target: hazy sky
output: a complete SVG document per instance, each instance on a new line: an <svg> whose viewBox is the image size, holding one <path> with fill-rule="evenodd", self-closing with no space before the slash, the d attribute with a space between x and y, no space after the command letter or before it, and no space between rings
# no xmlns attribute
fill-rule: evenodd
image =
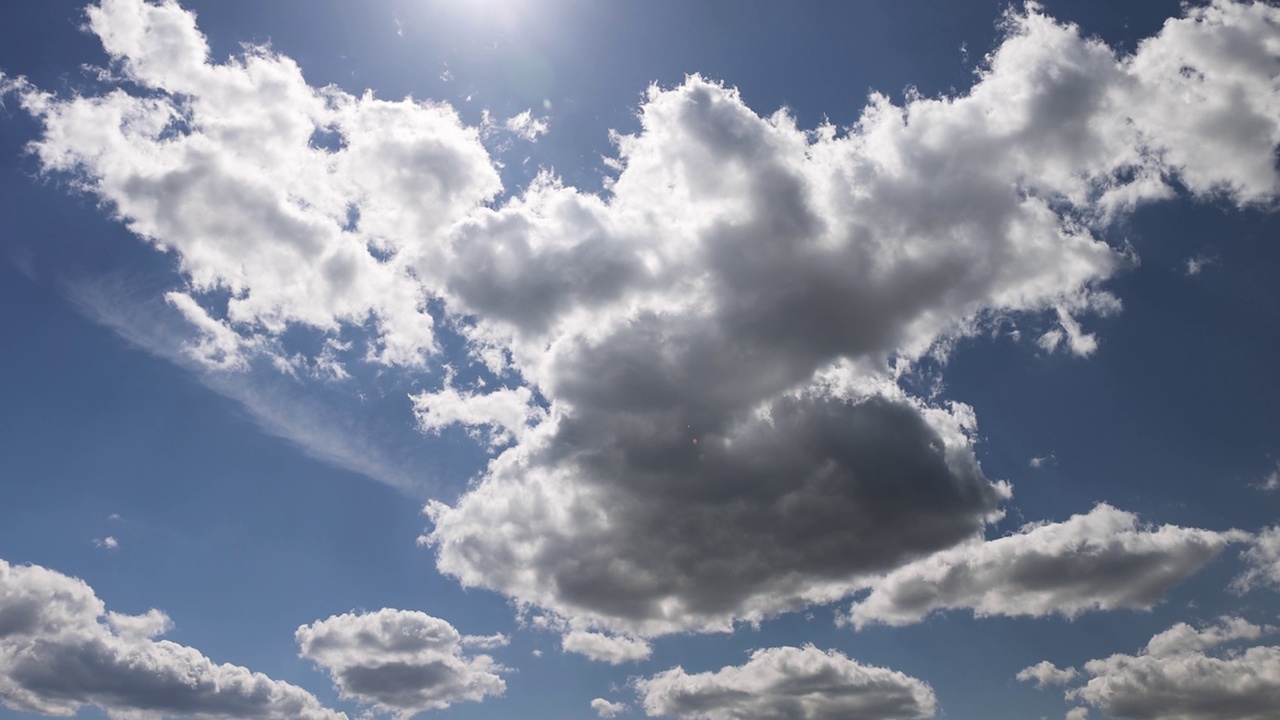
<svg viewBox="0 0 1280 720"><path fill-rule="evenodd" d="M681 720L1095 718L1262 720L1280 706L1280 375L1280 217L1280 8L1268 3L901 1L833 3L374 0L368 3L102 0L92 5L53 1L0 4L0 702L7 716L113 718L675 718Z"/></svg>

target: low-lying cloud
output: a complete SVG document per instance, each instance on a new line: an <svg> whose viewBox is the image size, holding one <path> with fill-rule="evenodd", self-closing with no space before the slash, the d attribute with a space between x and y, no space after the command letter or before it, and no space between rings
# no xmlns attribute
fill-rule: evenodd
<svg viewBox="0 0 1280 720"><path fill-rule="evenodd" d="M236 665L215 663L193 648L157 638L173 626L168 616L155 609L139 616L110 612L86 582L37 565L12 565L0 559L0 705L16 711L69 717L88 704L119 717L181 716L201 720L346 720L346 714L327 709L308 691Z"/></svg>

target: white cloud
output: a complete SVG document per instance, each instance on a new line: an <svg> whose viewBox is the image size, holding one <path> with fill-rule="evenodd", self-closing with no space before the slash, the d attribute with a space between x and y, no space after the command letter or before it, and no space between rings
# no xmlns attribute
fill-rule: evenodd
<svg viewBox="0 0 1280 720"><path fill-rule="evenodd" d="M154 609L137 616L109 612L85 582L39 566L14 566L0 559L0 704L16 711L65 716L77 713L84 705L96 705L114 717L149 718L180 716L199 720L228 719L290 720L295 718L336 720L347 715L324 708L314 696L298 687L231 664L217 664L190 647L155 638L173 627L167 615Z"/></svg>
<svg viewBox="0 0 1280 720"><path fill-rule="evenodd" d="M1252 544L1242 555L1247 569L1233 580L1232 589L1240 593L1244 593L1260 586L1280 587L1280 524L1265 529L1255 537Z"/></svg>
<svg viewBox="0 0 1280 720"><path fill-rule="evenodd" d="M1083 707L1071 708L1066 714L1065 720L1087 720L1089 713L1088 709Z"/></svg>
<svg viewBox="0 0 1280 720"><path fill-rule="evenodd" d="M596 698L591 701L590 706L597 714L600 718L613 718L627 709L627 705L619 702L611 702L603 698Z"/></svg>
<svg viewBox="0 0 1280 720"><path fill-rule="evenodd" d="M1217 262L1214 258L1202 254L1186 259L1185 263L1184 274L1188 277L1193 277L1198 275L1202 272L1204 268Z"/></svg>
<svg viewBox="0 0 1280 720"><path fill-rule="evenodd" d="M778 718L807 718L821 720L856 717L868 720L902 720L932 717L938 708L932 689L922 681L889 669L863 665L835 651L823 652L812 646L802 648L784 647L756 650L745 665L690 675L679 667L634 682L648 715L692 720L772 720Z"/></svg>
<svg viewBox="0 0 1280 720"><path fill-rule="evenodd" d="M1229 649L1219 657L1205 652L1226 644L1254 641L1276 629L1257 626L1241 618L1223 616L1216 625L1197 630L1183 623L1153 637L1146 647L1136 655L1117 654L1087 662L1083 669L1088 682L1065 693L1068 700L1083 702L1111 716L1149 720L1264 720L1275 716L1275 708L1280 707L1280 646L1255 646Z"/></svg>
<svg viewBox="0 0 1280 720"><path fill-rule="evenodd" d="M875 582L869 595L853 604L847 619L859 628L872 624L904 625L920 621L934 611L970 608L975 615L1038 616L1056 614L1071 618L1085 611L1151 607L1162 599L1165 592L1200 569L1231 543L1249 540L1248 534L1237 531L1220 532L1167 525L1156 527L1140 524L1136 515L1100 503L1087 514L1076 515L1061 523L1035 523L1024 526L1017 533L989 541L970 543L932 555L898 569Z"/></svg>
<svg viewBox="0 0 1280 720"><path fill-rule="evenodd" d="M112 536L107 536L102 538L95 538L93 541L95 547L103 548L109 550L113 550L118 548L119 544L116 538Z"/></svg>
<svg viewBox="0 0 1280 720"><path fill-rule="evenodd" d="M1273 492L1280 489L1280 462L1277 462L1275 466L1262 480L1255 484L1256 489L1266 492Z"/></svg>
<svg viewBox="0 0 1280 720"><path fill-rule="evenodd" d="M1036 687L1041 688L1054 685L1063 685L1075 679L1079 672L1074 668L1069 667L1064 669L1060 669L1048 661L1043 661L1032 666L1023 669L1016 674L1016 679L1023 682L1035 681Z"/></svg>
<svg viewBox="0 0 1280 720"><path fill-rule="evenodd" d="M536 118L532 116L532 110L526 110L504 121L504 127L521 139L531 142L536 141L538 137L547 133L549 129L548 121L544 118Z"/></svg>
<svg viewBox="0 0 1280 720"><path fill-rule="evenodd" d="M446 708L460 702L477 701L505 692L506 684L497 673L506 670L487 655L468 656L463 650L464 645L492 647L499 645L498 636L464 638L449 622L415 611L384 609L370 613L348 613L299 627L296 633L301 655L327 670L342 696L373 704L376 710L405 718L425 710Z"/></svg>
<svg viewBox="0 0 1280 720"><path fill-rule="evenodd" d="M500 633L484 636L463 636L460 641L463 646L468 647L473 647L485 650L489 650L507 646L511 640L506 634Z"/></svg>
<svg viewBox="0 0 1280 720"><path fill-rule="evenodd" d="M572 631L565 634L562 639L562 647L564 651L583 655L593 660L607 662L613 665L646 659L651 655L651 648L648 643L635 638L612 636L597 633L581 631Z"/></svg>
<svg viewBox="0 0 1280 720"><path fill-rule="evenodd" d="M1051 451L1049 454L1042 456L1033 456L1029 461L1028 466L1034 469L1039 469L1047 465L1051 465L1056 463L1056 455Z"/></svg>
<svg viewBox="0 0 1280 720"><path fill-rule="evenodd" d="M714 629L849 595L870 576L980 535L1010 490L985 478L972 452L973 413L962 406L936 407L900 391L893 371L999 318L1054 312L1059 325L1043 343L1088 356L1098 345L1080 319L1118 306L1098 285L1123 268L1127 251L1099 240L1100 229L1141 203L1170 197L1174 178L1196 195L1263 204L1280 188L1272 161L1280 133L1274 52L1280 8L1224 2L1189 9L1127 57L1030 7L1008 15L1005 36L967 93L895 103L877 94L853 128L803 130L783 111L762 118L731 87L696 76L644 95L635 134L617 136L617 173L604 196L580 192L547 173L497 206L498 175L479 135L447 104L379 99L310 87L293 61L260 47L215 64L192 16L171 3L103 0L89 16L122 81L103 95L59 97L11 82L7 86L45 128L32 146L46 170L65 173L106 203L133 232L177 258L185 286L169 297L200 333L191 354L230 367L251 353L275 353L289 327L356 336L369 363L416 366L437 348L434 326L442 317L505 384L489 396L447 387L415 395L420 425L429 432L455 421L506 447L471 490L451 505L433 502L428 535L442 572L576 621L573 627L639 634ZM536 127L531 114L512 130Z"/></svg>
<svg viewBox="0 0 1280 720"><path fill-rule="evenodd" d="M425 391L410 397L419 426L424 432L437 433L448 426L461 425L485 436L485 440L492 448L504 445L520 438L529 427L545 419L546 412L536 405L531 391L527 387L501 388L488 392L462 393L446 380L445 387L436 391Z"/></svg>

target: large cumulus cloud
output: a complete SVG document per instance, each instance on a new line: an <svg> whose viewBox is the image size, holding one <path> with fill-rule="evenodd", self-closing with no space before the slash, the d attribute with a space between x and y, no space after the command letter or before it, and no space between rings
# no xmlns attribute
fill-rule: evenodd
<svg viewBox="0 0 1280 720"><path fill-rule="evenodd" d="M360 339L369 363L418 365L436 349L435 316L446 317L492 374L485 386L445 383L412 397L423 430L464 423L499 452L475 486L456 501L430 503L426 535L443 572L543 608L568 632L606 629L632 635L714 628L848 595L876 574L979 536L1011 489L985 477L971 450L975 418L961 403L940 406L904 393L894 380L917 359L999 316L1033 314L1053 321L1041 346L1088 354L1099 346L1081 320L1121 307L1099 285L1124 265L1126 252L1099 238L1108 221L1181 188L1245 204L1267 202L1279 186L1270 159L1280 138L1275 82L1278 9L1261 3L1220 2L1190 9L1127 57L1028 6L1007 16L1005 36L967 93L895 103L876 94L853 127L800 129L785 111L761 117L732 87L694 75L675 88L650 88L639 109L637 131L617 136L616 176L604 194L583 193L548 173L495 206L499 178L479 134L443 103L389 101L308 86L295 63L263 48L214 64L191 15L170 1L102 0L89 16L123 82L99 95L62 98L10 83L46 131L32 146L48 170L67 172L110 205L135 233L176 254L187 281L169 299L204 337L190 352L228 369L259 353L294 359L282 335L296 325Z"/></svg>
<svg viewBox="0 0 1280 720"><path fill-rule="evenodd" d="M298 687L231 664L217 664L193 648L154 638L172 627L169 618L157 609L135 616L109 612L87 583L40 566L16 566L0 560L0 705L17 711L69 717L86 705L96 705L114 716L135 718L186 717L199 720L232 719L279 720L345 720L346 714L325 709L313 695Z"/></svg>

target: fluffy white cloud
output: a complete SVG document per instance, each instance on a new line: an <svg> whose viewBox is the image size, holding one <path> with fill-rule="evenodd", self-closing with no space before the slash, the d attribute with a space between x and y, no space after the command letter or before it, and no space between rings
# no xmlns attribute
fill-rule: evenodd
<svg viewBox="0 0 1280 720"><path fill-rule="evenodd" d="M415 611L383 609L372 613L348 613L299 627L296 633L301 655L327 670L343 697L373 704L377 710L407 718L421 711L446 708L458 702L483 700L486 696L501 695L507 687L498 673L505 669L487 655L467 656L463 646L493 647L506 643L503 636L463 637L449 622Z"/></svg>
<svg viewBox="0 0 1280 720"><path fill-rule="evenodd" d="M427 432L460 422L503 451L460 500L428 505L439 568L468 585L490 588L573 621L571 627L639 634L711 629L849 595L874 575L980 535L1010 489L984 477L971 448L972 413L962 405L936 407L902 393L893 379L916 359L1001 315L1051 312L1057 324L1043 343L1088 356L1099 344L1081 320L1120 307L1099 285L1124 265L1126 251L1099 240L1096 231L1138 204L1171 196L1174 184L1246 205L1276 195L1278 8L1222 1L1187 11L1126 57L1029 7L1007 16L1005 36L967 93L895 103L876 94L854 127L802 129L784 111L761 117L731 87L699 77L646 93L634 134L617 136L616 176L604 195L584 193L546 174L497 206L498 176L480 138L444 103L389 101L308 86L295 63L263 47L214 63L192 17L172 2L104 0L90 10L90 22L122 80L100 95L61 97L9 82L45 130L32 147L47 170L69 173L142 238L175 254L188 286L169 299L201 332L190 354L227 369L254 353L284 356L282 333L293 325L363 341L373 363L414 365L435 347L433 323L443 316L502 383L488 394L446 386L413 396L419 423ZM533 133L537 120L518 115L508 130Z"/></svg>
<svg viewBox="0 0 1280 720"><path fill-rule="evenodd" d="M600 718L610 718L614 717L627 709L627 705L619 702L611 702L603 698L596 698L591 701L590 705Z"/></svg>
<svg viewBox="0 0 1280 720"><path fill-rule="evenodd" d="M1247 566L1245 571L1233 580L1232 588L1241 593L1247 592L1258 586L1268 586L1280 588L1280 524L1266 529L1255 537L1252 545L1241 555Z"/></svg>
<svg viewBox="0 0 1280 720"><path fill-rule="evenodd" d="M104 0L88 9L89 29L99 36L116 72L144 91L134 95L119 88L103 95L62 98L27 89L22 104L45 123L45 135L32 146L47 170L75 172L83 187L103 199L133 232L176 256L194 294L172 293L169 299L207 335L192 352L217 366L234 367L242 362L238 347L296 324L326 331L372 323L376 328L368 353L383 363L413 364L434 347L431 316L425 311L426 293L395 255L408 236L425 242L499 189L496 172L474 129L464 128L452 108L432 103L389 102L308 86L295 62L258 47L223 63L210 63L207 44L191 15L172 1ZM326 133L341 139L337 149L315 140ZM213 290L231 293L224 303L213 301Z"/></svg>
<svg viewBox="0 0 1280 720"><path fill-rule="evenodd" d="M564 651L583 655L593 660L607 662L614 665L648 658L651 653L651 648L648 643L634 638L610 636L598 633L579 631L572 631L565 634L562 639L562 647Z"/></svg>
<svg viewBox="0 0 1280 720"><path fill-rule="evenodd" d="M1250 535L1237 531L1220 532L1167 525L1156 527L1141 525L1135 515L1100 503L1092 510L1059 523L1033 523L1008 536L988 541L967 543L904 566L876 581L869 595L853 604L846 620L859 627L871 624L905 625L919 621L934 611L969 608L977 615L1038 616L1057 614L1071 618L1085 611L1121 608L1151 608L1169 588L1185 580L1224 550L1229 543L1247 541Z"/></svg>
<svg viewBox="0 0 1280 720"><path fill-rule="evenodd" d="M781 647L754 651L745 665L691 675L679 667L634 682L648 715L694 720L774 720L780 718L808 718L822 720L855 717L870 720L899 720L932 717L938 708L932 689L924 682L889 669L862 665L835 651L824 652L810 645L803 648Z"/></svg>
<svg viewBox="0 0 1280 720"><path fill-rule="evenodd" d="M1063 685L1075 679L1079 672L1074 668L1059 669L1049 661L1043 661L1032 666L1025 668L1017 673L1016 679L1024 682L1035 681L1038 688L1054 685Z"/></svg>
<svg viewBox="0 0 1280 720"><path fill-rule="evenodd" d="M1104 659L1091 660L1084 665L1085 685L1067 691L1067 699L1086 703L1113 717L1143 720L1262 720L1275 717L1275 708L1280 707L1280 646L1255 646L1230 650L1218 657L1205 652L1225 644L1256 640L1265 634L1274 633L1274 628L1257 626L1240 618L1224 617L1216 625L1198 630L1183 622L1153 637L1144 649L1136 655L1116 654Z"/></svg>
<svg viewBox="0 0 1280 720"><path fill-rule="evenodd" d="M96 705L114 716L147 719L181 716L198 719L323 720L346 719L346 714L325 709L313 695L298 687L234 665L217 664L190 647L155 638L172 627L168 616L155 609L137 617L110 612L85 582L39 566L14 566L0 559L0 704L16 711L66 716L75 714L84 705Z"/></svg>

